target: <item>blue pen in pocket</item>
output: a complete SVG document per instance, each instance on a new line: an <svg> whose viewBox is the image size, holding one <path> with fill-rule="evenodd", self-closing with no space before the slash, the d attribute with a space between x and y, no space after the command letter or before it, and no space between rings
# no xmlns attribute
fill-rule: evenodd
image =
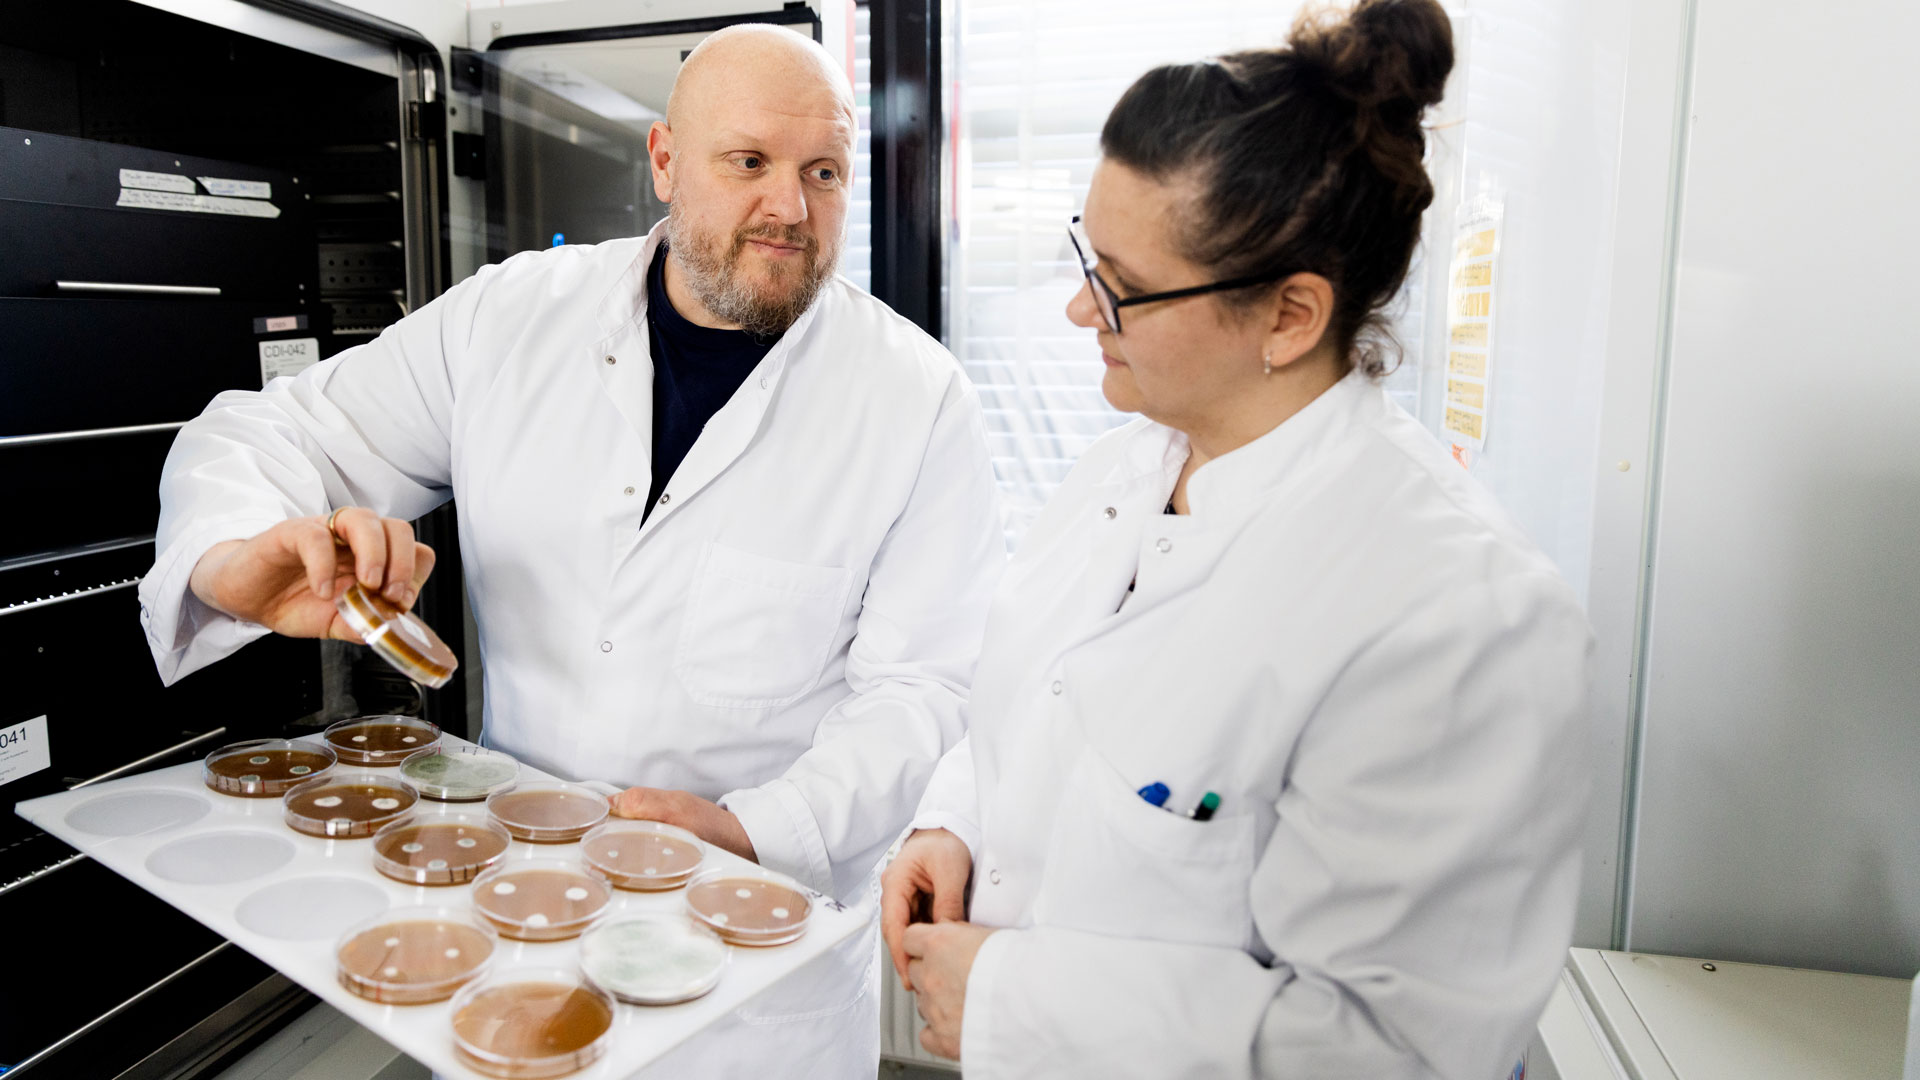
<svg viewBox="0 0 1920 1080"><path fill-rule="evenodd" d="M1156 781L1139 789L1138 793L1143 800L1155 807L1163 807L1170 795L1170 790L1164 783Z"/></svg>

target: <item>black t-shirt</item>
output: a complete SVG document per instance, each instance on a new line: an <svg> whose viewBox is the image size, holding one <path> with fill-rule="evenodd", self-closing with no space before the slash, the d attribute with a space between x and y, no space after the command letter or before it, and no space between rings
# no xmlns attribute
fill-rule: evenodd
<svg viewBox="0 0 1920 1080"><path fill-rule="evenodd" d="M688 321L673 308L663 281L667 246L659 246L648 273L647 323L654 373L652 480L645 514L650 514L673 474L692 447L705 425L726 403L777 342L778 336L762 338L746 331L708 328Z"/></svg>

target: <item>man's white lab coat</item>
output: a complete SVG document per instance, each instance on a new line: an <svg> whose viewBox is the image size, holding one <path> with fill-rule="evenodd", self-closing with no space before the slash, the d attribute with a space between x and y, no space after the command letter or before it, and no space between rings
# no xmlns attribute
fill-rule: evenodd
<svg viewBox="0 0 1920 1080"><path fill-rule="evenodd" d="M215 542L251 536L281 520L354 504L407 520L457 496L462 561L485 664L485 743L566 778L689 790L719 800L740 818L762 863L840 898L864 903L873 864L906 820L940 754L955 743L987 606L1006 554L978 400L953 357L919 330L843 279L832 281L704 429L643 525L650 473L653 374L645 315L647 271L662 230L649 237L529 253L483 269L378 338L259 392L225 392L180 433L166 464L156 564L141 585L142 617L162 676L172 682L266 632L210 610L187 591L192 566ZM788 1075L842 1076L873 1067L877 989L866 985L872 941L857 935L817 980L798 978L755 1001L755 1033L700 1039L693 1062L713 1076L776 1045Z"/></svg>
<svg viewBox="0 0 1920 1080"><path fill-rule="evenodd" d="M915 825L951 828L974 852L972 921L1006 929L988 938L970 972L961 1053L967 1077L1336 1077L1496 1079L1509 1071L1566 957L1578 880L1576 837L1584 807L1589 631L1578 604L1550 565L1431 438L1363 376L1352 375L1263 438L1201 467L1188 482L1189 517L1162 513L1188 451L1183 435L1139 420L1091 447L1023 541L995 600L969 706L970 733L937 770ZM1222 797L1212 821L1187 816L1209 791ZM1157 782L1172 792L1161 809L1136 792Z"/></svg>

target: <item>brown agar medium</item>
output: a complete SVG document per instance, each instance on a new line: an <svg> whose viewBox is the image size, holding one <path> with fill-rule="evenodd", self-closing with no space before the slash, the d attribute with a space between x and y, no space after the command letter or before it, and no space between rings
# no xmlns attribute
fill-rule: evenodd
<svg viewBox="0 0 1920 1080"><path fill-rule="evenodd" d="M605 913L614 897L608 883L586 872L572 862L555 859L515 860L494 865L474 881L473 909L502 936L525 941L557 941L578 936Z"/></svg>
<svg viewBox="0 0 1920 1080"><path fill-rule="evenodd" d="M586 865L619 888L636 891L662 891L677 888L686 883L700 866L704 857L704 847L690 832L659 822L614 818L589 832L582 843L581 856Z"/></svg>
<svg viewBox="0 0 1920 1080"><path fill-rule="evenodd" d="M805 933L812 904L806 891L786 876L752 866L735 869L716 869L700 874L690 883L686 896L688 908L695 920L713 929L724 940L734 945L769 946L795 941Z"/></svg>
<svg viewBox="0 0 1920 1080"><path fill-rule="evenodd" d="M607 798L588 788L566 783L538 783L522 785L488 796L487 803L488 814L516 839L536 843L568 843L579 839L609 816L609 804Z"/></svg>
<svg viewBox="0 0 1920 1080"><path fill-rule="evenodd" d="M410 612L402 611L377 594L367 591L356 581L336 599L335 605L345 622L357 632L365 643L411 680L431 688L445 686L458 666L458 658L426 623Z"/></svg>
<svg viewBox="0 0 1920 1080"><path fill-rule="evenodd" d="M398 766L406 756L436 744L442 734L437 726L425 720L406 716L382 715L361 717L342 721L327 728L323 737L342 763L375 768Z"/></svg>
<svg viewBox="0 0 1920 1080"><path fill-rule="evenodd" d="M449 745L444 743L414 753L403 760L400 767L400 776L424 797L438 801L455 802L479 801L516 786L519 770L518 761L507 754L472 745Z"/></svg>
<svg viewBox="0 0 1920 1080"><path fill-rule="evenodd" d="M336 945L337 974L341 985L362 998L386 1004L420 1004L444 1000L486 970L498 945L494 933L470 912L447 907L417 907L392 910L349 929Z"/></svg>
<svg viewBox="0 0 1920 1080"><path fill-rule="evenodd" d="M456 1053L461 1062L486 1075L514 1080L561 1076L592 1064L605 1054L614 1020L613 997L570 970L514 969L468 985L454 997L451 1022Z"/></svg>
<svg viewBox="0 0 1920 1080"><path fill-rule="evenodd" d="M280 797L296 786L328 773L335 765L336 757L332 750L322 745L294 740L265 739L232 744L215 750L204 760L203 781L208 788L224 794L254 798Z"/></svg>
<svg viewBox="0 0 1920 1080"><path fill-rule="evenodd" d="M418 800L417 794L407 785L384 775L358 774L332 775L308 781L287 792L284 799L286 824L296 831L318 837L342 839L370 836L386 825L409 816Z"/></svg>
<svg viewBox="0 0 1920 1080"><path fill-rule="evenodd" d="M477 815L450 814L401 820L380 829L373 839L373 860L376 869L385 876L404 883L433 886L458 885L472 880L506 853L511 839L503 828Z"/></svg>

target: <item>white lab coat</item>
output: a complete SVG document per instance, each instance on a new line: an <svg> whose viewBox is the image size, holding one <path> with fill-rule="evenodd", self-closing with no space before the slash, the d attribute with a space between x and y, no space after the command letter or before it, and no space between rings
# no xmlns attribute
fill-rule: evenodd
<svg viewBox="0 0 1920 1080"><path fill-rule="evenodd" d="M873 865L907 819L936 761L962 734L962 709L992 589L1006 561L1002 525L977 397L954 359L932 339L842 278L832 282L708 424L642 525L651 471L652 384L644 280L661 231L649 237L523 254L479 272L368 343L258 392L225 392L180 433L164 469L157 562L140 587L143 620L163 679L174 681L266 632L208 609L187 591L191 568L213 543L252 535L280 520L353 504L409 520L456 496L464 573L484 658L486 743L567 778L691 790L738 814L762 863L851 902L867 902ZM871 1076L877 1051L877 992L870 984L872 941L860 938L756 1001L740 1025L688 1045L703 1075L737 1075L778 1060L785 1076Z"/></svg>
<svg viewBox="0 0 1920 1080"><path fill-rule="evenodd" d="M1162 513L1187 454L1184 435L1138 420L1089 449L1020 546L996 597L969 707L970 736L941 762L914 825L952 829L974 853L971 920L995 928L972 967L964 1008L961 1061L970 1080L1024 1077L1494 1078L1506 1076L1565 959L1578 883L1576 832L1583 813L1589 630L1574 596L1477 484L1371 382L1354 374L1267 435L1200 468L1188 482L1189 517ZM1185 815L1210 790L1223 798L1211 822ZM1172 789L1165 810L1135 792L1157 781Z"/></svg>

